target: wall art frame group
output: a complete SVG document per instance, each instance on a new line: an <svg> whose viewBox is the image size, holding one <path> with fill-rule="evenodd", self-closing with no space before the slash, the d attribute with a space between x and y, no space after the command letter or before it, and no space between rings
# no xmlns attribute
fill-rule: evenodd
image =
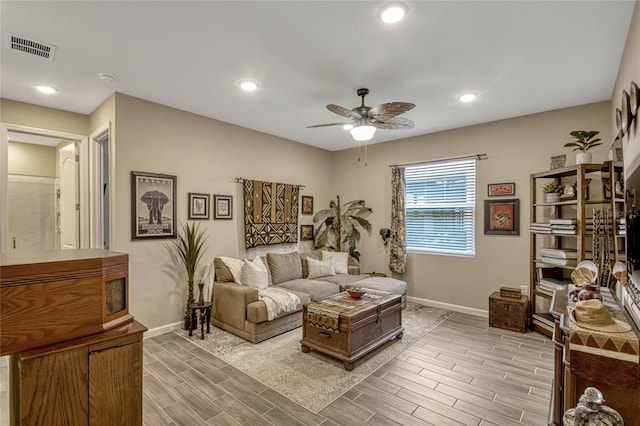
<svg viewBox="0 0 640 426"><path fill-rule="evenodd" d="M300 237L301 241L312 241L314 238L314 225L300 225Z"/></svg>
<svg viewBox="0 0 640 426"><path fill-rule="evenodd" d="M520 235L520 224L519 199L501 199L499 200L485 200L484 207L484 234L491 235Z"/></svg>
<svg viewBox="0 0 640 426"><path fill-rule="evenodd" d="M313 214L313 196L304 196L304 195L300 198L302 198L301 209L301 213L304 215L309 215Z"/></svg>
<svg viewBox="0 0 640 426"><path fill-rule="evenodd" d="M220 195L214 194L214 220L231 220L233 217L233 197L230 195Z"/></svg>
<svg viewBox="0 0 640 426"><path fill-rule="evenodd" d="M176 196L177 176L170 175L135 171L131 171L131 240L140 239L173 238L177 237Z"/></svg>
<svg viewBox="0 0 640 426"><path fill-rule="evenodd" d="M188 220L210 220L210 194L200 193L188 193Z"/></svg>

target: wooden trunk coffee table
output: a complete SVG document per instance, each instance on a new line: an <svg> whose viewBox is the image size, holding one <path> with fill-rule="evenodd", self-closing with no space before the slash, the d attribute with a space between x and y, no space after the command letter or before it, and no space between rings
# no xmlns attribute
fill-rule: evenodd
<svg viewBox="0 0 640 426"><path fill-rule="evenodd" d="M401 317L402 312L401 301L401 296L380 292L368 292L360 299L352 299L346 291L319 301L303 305L303 337L301 341L301 350L306 353L313 349L343 361L344 368L348 371L353 370L353 362L375 349L387 341L394 338L402 339L403 331Z"/></svg>

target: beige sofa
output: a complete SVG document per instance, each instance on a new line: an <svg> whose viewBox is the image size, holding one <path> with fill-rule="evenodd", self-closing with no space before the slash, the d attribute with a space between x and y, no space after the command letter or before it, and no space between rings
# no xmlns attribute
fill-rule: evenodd
<svg viewBox="0 0 640 426"><path fill-rule="evenodd" d="M338 293L348 287L364 287L402 295L403 307L406 299L406 283L392 278L382 277L373 277L367 274L360 275L358 265L349 265L349 274L338 274L308 279L307 257L321 260L321 252L302 253L293 252L285 254L269 253L261 259L267 267L269 286L280 288L296 294L301 301L294 311L283 313L269 321L265 303L259 299L257 288L236 283L230 270L220 258L214 258L215 278L213 285L211 324L256 343L301 326L302 322L302 305L311 301L319 300Z"/></svg>

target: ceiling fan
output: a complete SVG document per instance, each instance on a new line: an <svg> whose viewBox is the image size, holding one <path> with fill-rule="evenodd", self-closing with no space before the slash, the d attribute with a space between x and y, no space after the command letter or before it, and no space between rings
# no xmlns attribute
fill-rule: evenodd
<svg viewBox="0 0 640 426"><path fill-rule="evenodd" d="M332 112L346 118L351 118L350 122L331 123L309 126L307 128L334 126L352 126L349 131L352 137L357 141L366 141L371 139L374 135L377 129L409 129L414 127L414 122L406 118L398 117L397 116L414 108L416 104L403 102L392 102L384 103L374 107L365 106L364 101L365 96L369 93L369 89L365 88L357 89L357 95L362 98L362 102L361 106L350 109L334 104L328 104L327 109Z"/></svg>

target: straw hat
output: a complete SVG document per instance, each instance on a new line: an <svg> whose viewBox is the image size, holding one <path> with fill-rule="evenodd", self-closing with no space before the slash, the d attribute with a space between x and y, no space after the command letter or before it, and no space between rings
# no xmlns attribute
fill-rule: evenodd
<svg viewBox="0 0 640 426"><path fill-rule="evenodd" d="M611 314L599 299L590 299L576 302L575 307L569 308L569 318L581 327L593 330L605 332L626 332L632 330L629 324L614 319Z"/></svg>

